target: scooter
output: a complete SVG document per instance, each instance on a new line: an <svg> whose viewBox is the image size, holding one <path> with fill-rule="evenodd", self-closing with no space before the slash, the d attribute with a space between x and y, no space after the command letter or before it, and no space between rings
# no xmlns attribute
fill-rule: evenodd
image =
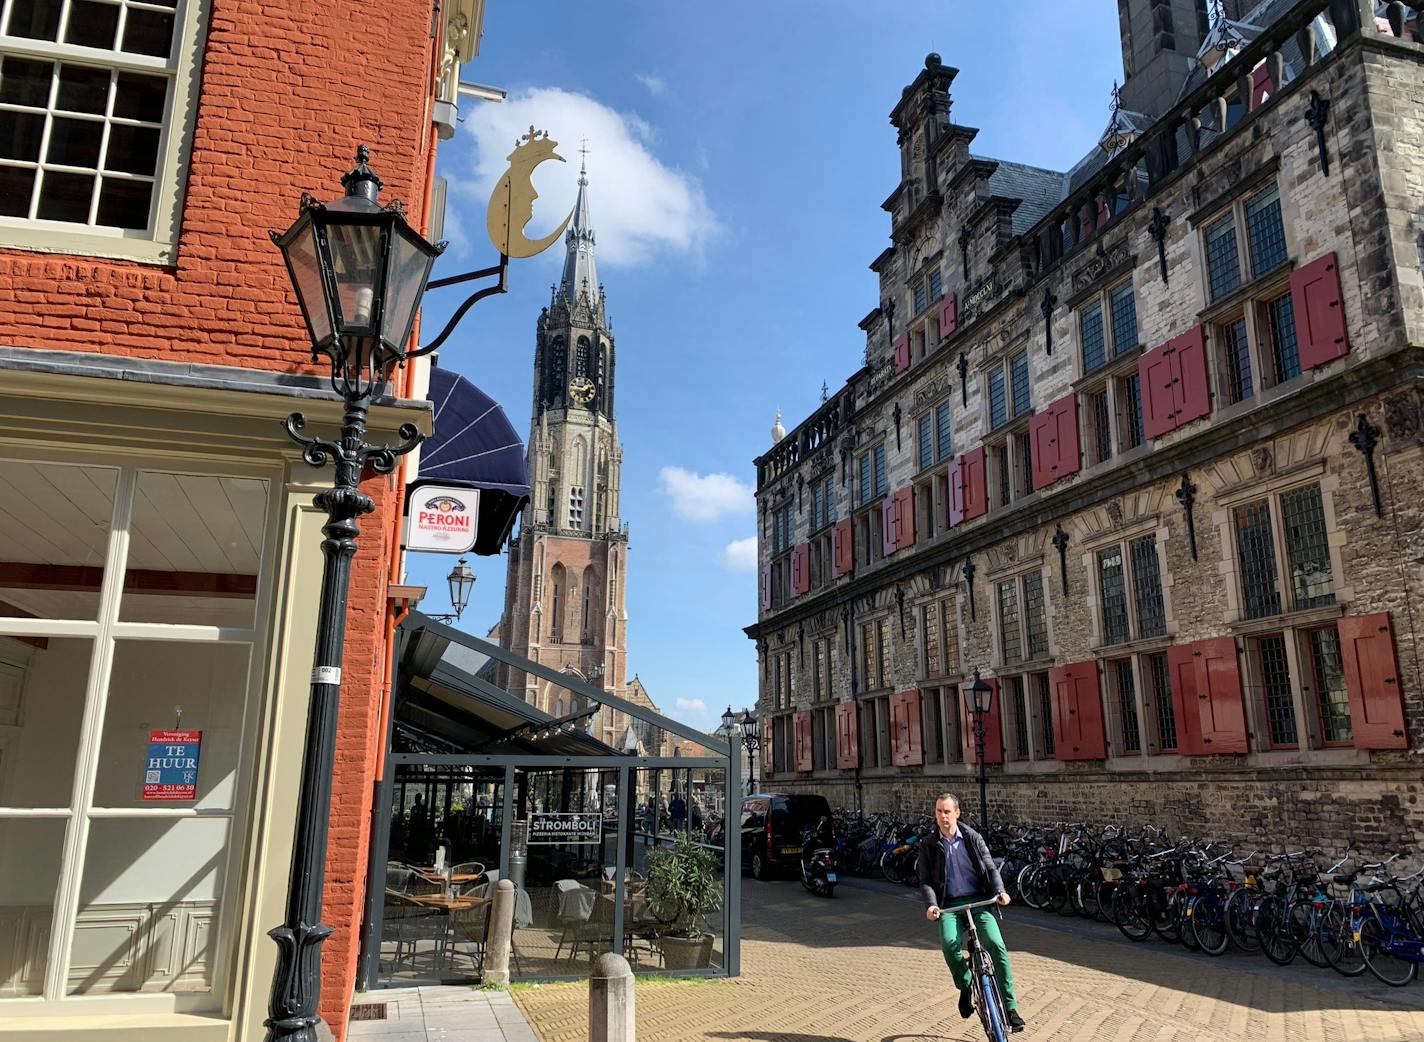
<svg viewBox="0 0 1424 1042"><path fill-rule="evenodd" d="M800 864L802 884L808 892L832 898L838 879L834 831L824 817L818 827L806 829L803 835L803 848Z"/></svg>

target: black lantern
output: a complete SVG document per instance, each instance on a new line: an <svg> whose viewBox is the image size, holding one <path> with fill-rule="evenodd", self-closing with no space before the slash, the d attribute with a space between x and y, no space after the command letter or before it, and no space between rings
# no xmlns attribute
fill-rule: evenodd
<svg viewBox="0 0 1424 1042"><path fill-rule="evenodd" d="M754 741L758 740L760 735L760 722L750 711L745 709L740 723L744 739L749 737Z"/></svg>
<svg viewBox="0 0 1424 1042"><path fill-rule="evenodd" d="M469 598L476 581L476 576L469 567L465 558L460 556L457 563L447 577L450 600L455 618L459 619L469 602Z"/></svg>
<svg viewBox="0 0 1424 1042"><path fill-rule="evenodd" d="M979 671L975 670L973 674L973 682L967 687L971 697L972 711L977 715L986 715L991 711L993 694L994 690L992 685L981 679Z"/></svg>
<svg viewBox="0 0 1424 1042"><path fill-rule="evenodd" d="M284 234L270 233L283 255L312 341L313 361L323 354L331 360L333 381L342 391L376 398L383 392L392 367L406 358L405 348L435 259L443 252L445 244L430 244L406 222L402 205L381 206L377 197L383 182L369 167L370 150L362 144L356 152L356 166L341 178L346 197L326 204L304 194L299 218Z"/></svg>
<svg viewBox="0 0 1424 1042"><path fill-rule="evenodd" d="M733 736L737 721L736 715L731 709L729 705L721 717L723 732L730 742Z"/></svg>

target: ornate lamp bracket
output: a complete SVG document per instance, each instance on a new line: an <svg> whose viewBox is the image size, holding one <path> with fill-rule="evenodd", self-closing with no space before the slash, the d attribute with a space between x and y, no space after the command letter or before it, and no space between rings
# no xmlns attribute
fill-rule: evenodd
<svg viewBox="0 0 1424 1042"><path fill-rule="evenodd" d="M1165 255L1165 236L1170 220L1170 216L1159 208L1154 207L1152 219L1148 228L1150 234L1157 248L1161 278L1164 285L1168 284L1168 270Z"/></svg>
<svg viewBox="0 0 1424 1042"><path fill-rule="evenodd" d="M904 614L905 604L905 591L903 585L897 585L895 592L895 597L899 619L899 624L901 639L905 639L905 618Z"/></svg>
<svg viewBox="0 0 1424 1042"><path fill-rule="evenodd" d="M1058 299L1049 287L1045 287L1044 294L1040 303L1040 309L1045 322L1046 354L1052 355L1052 321L1053 311Z"/></svg>
<svg viewBox="0 0 1424 1042"><path fill-rule="evenodd" d="M1060 577L1063 594L1066 598L1068 594L1068 582L1066 570L1066 552L1071 538L1059 523L1052 538L1052 543L1058 553L1060 566Z"/></svg>
<svg viewBox="0 0 1424 1042"><path fill-rule="evenodd" d="M967 281L969 277L969 247L972 241L972 235L967 225L961 227L957 240L961 253L963 278Z"/></svg>
<svg viewBox="0 0 1424 1042"><path fill-rule="evenodd" d="M969 367L969 361L966 353L961 352L957 361L956 366L961 385L962 406L967 408L967 374Z"/></svg>
<svg viewBox="0 0 1424 1042"><path fill-rule="evenodd" d="M1310 96L1310 103L1305 112L1305 118L1308 124L1315 133L1317 147L1323 176L1329 176L1329 158L1326 145L1325 131L1330 105L1329 100L1320 95L1318 91L1312 90Z"/></svg>
<svg viewBox="0 0 1424 1042"><path fill-rule="evenodd" d="M1198 559L1198 552L1194 520L1194 512L1193 508L1198 488L1191 480L1188 474L1184 473L1179 487L1174 494L1183 507L1187 528L1191 555L1194 561Z"/></svg>
<svg viewBox="0 0 1424 1042"><path fill-rule="evenodd" d="M1365 414L1361 413L1358 417L1356 426L1349 436L1349 442L1364 456L1376 517L1382 517L1382 501L1374 455L1381 429L1370 423Z"/></svg>
<svg viewBox="0 0 1424 1042"><path fill-rule="evenodd" d="M901 450L901 424L903 413L900 403L898 401L893 404L892 417L894 424L896 436L896 444L897 452Z"/></svg>
<svg viewBox="0 0 1424 1042"><path fill-rule="evenodd" d="M977 617L974 596L974 579L977 569L972 559L966 559L962 569L962 573L967 583L968 597L972 620L977 621Z"/></svg>

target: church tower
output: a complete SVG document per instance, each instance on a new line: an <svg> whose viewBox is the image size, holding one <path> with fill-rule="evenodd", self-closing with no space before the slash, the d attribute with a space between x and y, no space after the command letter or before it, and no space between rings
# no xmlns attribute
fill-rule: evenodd
<svg viewBox="0 0 1424 1042"><path fill-rule="evenodd" d="M625 696L627 615L623 605L629 532L619 517L622 452L614 416L616 351L595 264L595 237L590 215L587 166L580 171L576 209L566 236L566 256L561 281L537 320L527 461L532 493L516 539L510 542L505 606L499 629L502 645L549 668L566 672L618 696ZM569 693L522 671L504 671L501 686L556 717L575 711ZM592 726L594 736L614 746L624 740L622 715L603 710Z"/></svg>

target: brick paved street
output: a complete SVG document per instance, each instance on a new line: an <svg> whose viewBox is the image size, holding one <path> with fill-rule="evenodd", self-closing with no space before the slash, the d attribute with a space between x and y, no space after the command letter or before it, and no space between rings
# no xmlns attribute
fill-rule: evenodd
<svg viewBox="0 0 1424 1042"><path fill-rule="evenodd" d="M976 1019L959 1019L946 967L913 894L886 884L857 881L842 887L832 902L810 896L792 881L745 882L743 977L709 983L649 982L637 988L639 1042L917 1042L921 1039L968 1040L983 1038ZM1424 984L1395 990L1301 964L1282 969L1255 955L1209 959L1155 942L1134 946L1112 928L1014 907L1003 929L1013 955L1022 1011L1030 1026L1022 1038L1052 1038L1062 1042L1424 1042ZM567 984L517 990L514 997L542 1042L579 1042L587 1037L586 985Z"/></svg>

